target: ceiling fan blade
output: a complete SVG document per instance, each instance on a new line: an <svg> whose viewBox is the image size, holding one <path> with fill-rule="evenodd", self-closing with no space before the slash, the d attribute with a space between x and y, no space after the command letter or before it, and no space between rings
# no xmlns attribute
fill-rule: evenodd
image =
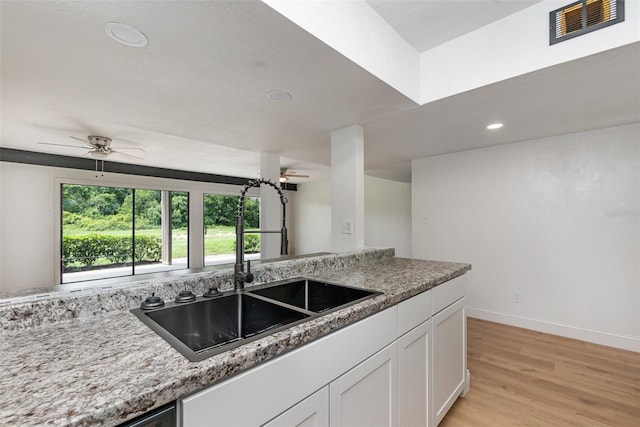
<svg viewBox="0 0 640 427"><path fill-rule="evenodd" d="M112 150L137 150L143 153L147 153L146 152L144 149L137 147L111 147ZM125 153L120 153L123 154Z"/></svg>
<svg viewBox="0 0 640 427"><path fill-rule="evenodd" d="M287 169L288 168L281 168L281 176L286 177L306 178L310 177L308 176L310 175L298 174L295 171Z"/></svg>
<svg viewBox="0 0 640 427"><path fill-rule="evenodd" d="M37 142L37 144L47 145L58 146L68 147L77 148L83 148L84 150L84 147L80 147L76 145L62 144L53 143L41 142Z"/></svg>
<svg viewBox="0 0 640 427"><path fill-rule="evenodd" d="M129 154L111 149L111 153L114 154L118 154L123 156L128 157L139 160L144 160L143 158Z"/></svg>
<svg viewBox="0 0 640 427"><path fill-rule="evenodd" d="M80 138L72 136L69 136L69 137L82 143L88 147L93 148L95 148L95 146L89 142Z"/></svg>

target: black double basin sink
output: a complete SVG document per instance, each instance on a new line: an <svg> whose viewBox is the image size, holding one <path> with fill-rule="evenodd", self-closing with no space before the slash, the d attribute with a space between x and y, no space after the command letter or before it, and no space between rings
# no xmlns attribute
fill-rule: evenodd
<svg viewBox="0 0 640 427"><path fill-rule="evenodd" d="M229 291L212 298L197 297L194 302L180 303L170 303L160 308L145 310L137 308L130 311L191 361L200 361L212 356L336 310L358 303L381 294L380 292L302 278L296 278L248 288L242 292Z"/></svg>

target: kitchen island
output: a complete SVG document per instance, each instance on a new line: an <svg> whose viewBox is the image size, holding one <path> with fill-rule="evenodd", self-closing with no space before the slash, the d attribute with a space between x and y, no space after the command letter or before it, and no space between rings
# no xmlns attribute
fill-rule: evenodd
<svg viewBox="0 0 640 427"><path fill-rule="evenodd" d="M20 301L0 307L0 320L4 329L0 339L2 351L0 389L0 425L114 426L166 403L177 400L257 366L387 309L463 274L472 268L467 264L395 258L392 250L366 250L351 254L330 255L261 265L255 269L257 284L292 277L300 276L379 291L382 295L297 325L199 362L191 362L129 312L151 293L161 290L173 296L187 285L183 281L177 284L153 282L118 290L97 292L83 298L76 296L49 297L42 301ZM215 278L203 272L196 281L185 282L198 294L215 282L223 290L231 286L231 273L214 272ZM58 321L39 311L48 309L60 314ZM122 297L130 292L138 296L130 300ZM101 301L110 309L99 309L95 305Z"/></svg>

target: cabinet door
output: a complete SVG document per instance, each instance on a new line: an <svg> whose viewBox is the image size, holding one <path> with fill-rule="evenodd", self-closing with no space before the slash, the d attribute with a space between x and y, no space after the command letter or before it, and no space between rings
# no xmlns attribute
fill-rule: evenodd
<svg viewBox="0 0 640 427"><path fill-rule="evenodd" d="M397 385L396 375L397 355L397 343L394 342L330 383L330 423L331 427L347 426L351 427L358 426L368 427L381 426L396 426Z"/></svg>
<svg viewBox="0 0 640 427"><path fill-rule="evenodd" d="M321 389L278 416L263 426L265 427L323 427L329 425L329 386L326 386Z"/></svg>
<svg viewBox="0 0 640 427"><path fill-rule="evenodd" d="M434 408L436 412L436 425L440 422L457 398L464 390L466 382L466 321L464 301L465 297L457 301L437 314L432 318L433 326L433 371Z"/></svg>
<svg viewBox="0 0 640 427"><path fill-rule="evenodd" d="M398 426L432 426L434 422L431 407L431 378L432 322L429 319L399 338L398 343Z"/></svg>

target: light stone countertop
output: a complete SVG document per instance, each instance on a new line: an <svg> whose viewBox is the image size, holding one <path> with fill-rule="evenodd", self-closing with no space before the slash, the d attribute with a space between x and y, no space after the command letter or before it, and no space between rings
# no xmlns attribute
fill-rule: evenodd
<svg viewBox="0 0 640 427"><path fill-rule="evenodd" d="M310 272L308 264L302 271L306 277L379 291L385 294L311 320L199 362L190 362L170 345L127 310L113 310L95 315L48 323L23 329L5 330L0 336L1 359L0 400L0 425L113 426L215 383L398 303L466 272L472 268L469 264L417 260L388 257L372 258L355 263L332 263L333 268L320 269Z"/></svg>

